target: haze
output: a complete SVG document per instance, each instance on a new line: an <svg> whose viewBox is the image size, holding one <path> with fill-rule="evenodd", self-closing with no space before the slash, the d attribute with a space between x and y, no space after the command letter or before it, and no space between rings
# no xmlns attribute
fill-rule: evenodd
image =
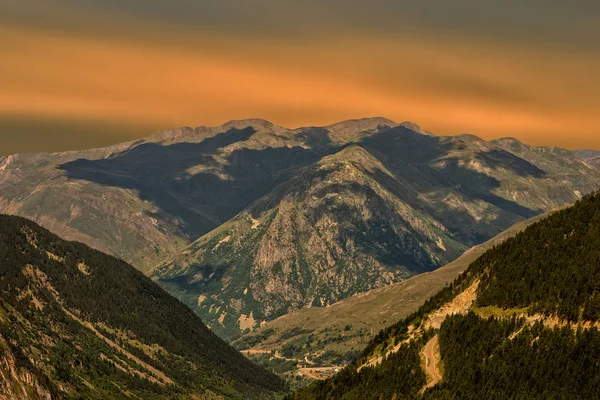
<svg viewBox="0 0 600 400"><path fill-rule="evenodd" d="M0 129L1 153L55 151L100 146L149 135L160 129L184 125L218 125L232 119L260 117L288 127L323 125L350 118L382 116L399 121L410 120L437 134L473 133L487 139L511 135L532 144L580 148L600 148L600 44L599 3L582 0L574 7L563 1L443 1L333 0L328 2L275 0L238 1L230 0L129 0L4 0L0 5Z"/></svg>

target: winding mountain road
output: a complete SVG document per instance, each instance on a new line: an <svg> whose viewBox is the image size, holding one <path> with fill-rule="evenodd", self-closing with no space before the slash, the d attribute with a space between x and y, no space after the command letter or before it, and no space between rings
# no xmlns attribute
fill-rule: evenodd
<svg viewBox="0 0 600 400"><path fill-rule="evenodd" d="M437 362L440 361L436 359L436 346L438 346L438 336L436 335L426 344L424 350L424 354L426 362L426 373L433 379L428 383L423 390L430 388L436 385L442 378L442 376L437 368Z"/></svg>

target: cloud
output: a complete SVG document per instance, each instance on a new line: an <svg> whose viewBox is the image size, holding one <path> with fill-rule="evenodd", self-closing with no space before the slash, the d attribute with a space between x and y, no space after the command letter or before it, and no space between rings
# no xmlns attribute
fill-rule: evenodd
<svg viewBox="0 0 600 400"><path fill-rule="evenodd" d="M122 124L113 124L100 120L80 120L73 118L50 117L46 118L32 115L22 116L12 116L0 115L0 142L2 146L0 150L0 156L18 153L53 152L88 149L102 147L117 143L121 143L142 137L153 131L157 127Z"/></svg>
<svg viewBox="0 0 600 400"><path fill-rule="evenodd" d="M487 138L514 135L531 142L577 147L600 146L597 111L600 107L600 55L588 47L599 29L587 12L598 8L593 2L571 10L557 2L539 2L507 2L506 8L483 1L454 2L457 8L449 9L447 3L429 1L397 4L378 0L365 9L364 2L335 0L320 8L314 0L302 2L260 0L184 1L128 1L6 0L0 8L0 50L3 56L0 72L4 79L0 92L0 114L7 118L67 121L90 121L89 136L107 135L90 128L100 120L112 126L152 129L186 125L216 125L233 118L262 117L287 126L325 124L348 118L381 115L398 120L412 120L437 133L471 132ZM512 40L531 31L526 41Z"/></svg>
<svg viewBox="0 0 600 400"><path fill-rule="evenodd" d="M21 24L68 27L84 26L88 29L105 27L124 28L129 24L152 26L164 32L167 28L192 32L214 31L272 36L287 35L293 36L329 34L342 31L363 34L381 34L385 36L465 34L469 36L529 39L549 42L564 41L569 47L583 45L595 47L600 34L597 17L600 12L600 3L592 0L579 0L576 6L562 0L506 0L502 1L476 0L447 1L443 0L329 0L325 3L319 0L198 0L4 0L0 8L6 20L19 19Z"/></svg>

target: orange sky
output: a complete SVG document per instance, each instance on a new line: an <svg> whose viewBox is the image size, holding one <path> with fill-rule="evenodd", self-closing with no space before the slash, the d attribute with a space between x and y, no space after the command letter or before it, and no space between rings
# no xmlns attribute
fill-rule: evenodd
<svg viewBox="0 0 600 400"><path fill-rule="evenodd" d="M600 54L594 44L572 38L561 42L530 37L520 40L491 31L480 35L447 27L431 32L425 30L394 32L376 29L354 30L342 25L350 16L324 30L293 35L279 27L259 31L205 26L200 28L154 23L156 16L132 18L128 13L102 14L68 8L53 10L67 18L56 23L30 14L9 0L8 11L14 16L0 25L0 140L4 143L0 154L27 151L53 151L102 145L148 135L159 129L184 125L217 125L232 119L262 117L284 126L323 125L350 118L382 116L399 121L410 120L437 134L473 133L485 138L513 136L533 144L557 145L569 148L600 148ZM80 25L70 26L69 21L78 21Z"/></svg>

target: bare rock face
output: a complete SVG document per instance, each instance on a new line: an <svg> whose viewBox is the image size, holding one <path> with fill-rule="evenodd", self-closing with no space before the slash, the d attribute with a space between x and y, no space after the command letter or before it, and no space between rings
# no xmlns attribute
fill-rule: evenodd
<svg viewBox="0 0 600 400"><path fill-rule="evenodd" d="M0 398L11 399L23 399L46 400L51 400L52 396L50 392L40 384L37 378L30 373L17 368L15 358L4 340L0 337L0 347L6 349L0 360Z"/></svg>

